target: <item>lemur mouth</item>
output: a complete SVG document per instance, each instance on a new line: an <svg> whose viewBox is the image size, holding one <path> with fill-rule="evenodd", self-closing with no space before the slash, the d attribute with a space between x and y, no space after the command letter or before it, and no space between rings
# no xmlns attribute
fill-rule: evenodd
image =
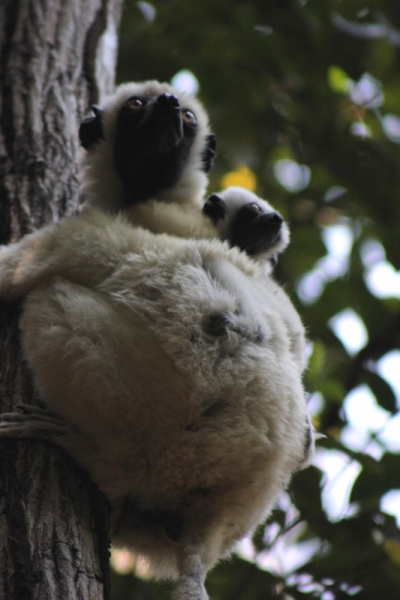
<svg viewBox="0 0 400 600"><path fill-rule="evenodd" d="M272 239L271 238L265 239L256 240L253 244L246 245L242 248L245 252L251 256L265 252L270 251L280 242L281 238L280 233Z"/></svg>

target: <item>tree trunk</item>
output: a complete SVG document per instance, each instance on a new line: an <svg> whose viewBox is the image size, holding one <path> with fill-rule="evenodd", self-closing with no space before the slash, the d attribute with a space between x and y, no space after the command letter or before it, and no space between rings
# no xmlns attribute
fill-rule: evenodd
<svg viewBox="0 0 400 600"><path fill-rule="evenodd" d="M78 139L77 133L80 120L92 104L112 89L115 63L116 35L122 0L1 0L0 10L0 244L16 241L23 235L48 222L58 220L63 213L75 211L80 201L77 175ZM39 441L0 441L0 599L25 600L109 598L107 502L82 470L60 449ZM0 410L9 410L15 404L32 401L34 394L30 376L22 359L17 326L21 305L0 303Z"/></svg>

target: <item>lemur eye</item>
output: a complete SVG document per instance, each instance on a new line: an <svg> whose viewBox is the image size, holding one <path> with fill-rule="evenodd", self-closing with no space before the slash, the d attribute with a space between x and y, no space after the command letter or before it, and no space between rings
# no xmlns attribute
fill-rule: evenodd
<svg viewBox="0 0 400 600"><path fill-rule="evenodd" d="M188 123L193 125L197 123L196 117L194 113L191 111L187 109L183 109L182 112L182 116L185 122L186 121Z"/></svg>
<svg viewBox="0 0 400 600"><path fill-rule="evenodd" d="M261 208L260 207L257 203L250 203L246 206L254 213L257 214L262 212Z"/></svg>
<svg viewBox="0 0 400 600"><path fill-rule="evenodd" d="M139 98L135 97L131 97L126 103L126 107L127 106L132 109L135 110L139 109L144 106L144 101Z"/></svg>

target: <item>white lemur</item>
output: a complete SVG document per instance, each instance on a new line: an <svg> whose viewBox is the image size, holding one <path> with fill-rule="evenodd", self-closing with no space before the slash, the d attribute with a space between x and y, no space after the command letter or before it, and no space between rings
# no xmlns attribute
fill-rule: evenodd
<svg viewBox="0 0 400 600"><path fill-rule="evenodd" d="M22 406L22 412L1 415L0 436L39 437L61 445L82 465L107 496L112 506L114 544L131 547L148 558L155 576L177 578L174 600L206 600L205 573L266 517L293 473L309 461L313 446L301 378L304 365L304 331L300 319L283 290L274 281L263 263L287 245L287 229L268 205L249 192L234 187L210 198L201 212L206 181L203 170L212 157L208 127L202 108L192 98L175 94L166 84L149 83L122 87L108 104L80 130L82 142L88 149L84 179L88 205L80 216L67 217L24 238L19 243L0 248L0 297L11 299L27 294L20 326L25 355L46 408ZM168 205L176 216L170 224L163 209ZM151 139L146 147L146 129ZM245 222L244 235L238 224ZM135 120L144 107L142 119Z"/></svg>

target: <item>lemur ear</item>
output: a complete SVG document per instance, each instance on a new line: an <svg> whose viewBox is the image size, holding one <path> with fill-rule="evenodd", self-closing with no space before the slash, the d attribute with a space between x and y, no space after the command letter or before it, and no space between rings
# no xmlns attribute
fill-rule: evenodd
<svg viewBox="0 0 400 600"><path fill-rule="evenodd" d="M97 106L93 105L91 108L95 116L91 116L86 118L81 122L79 130L79 136L81 144L83 148L88 149L95 145L99 141L104 138L104 133L102 121L102 109Z"/></svg>
<svg viewBox="0 0 400 600"><path fill-rule="evenodd" d="M222 197L217 194L212 194L206 201L203 207L203 213L211 218L215 224L221 220L225 217L226 209L226 204Z"/></svg>
<svg viewBox="0 0 400 600"><path fill-rule="evenodd" d="M204 172L208 173L212 166L214 159L216 155L216 142L215 138L213 134L209 134L206 138L206 144L201 156L202 157L203 167Z"/></svg>

